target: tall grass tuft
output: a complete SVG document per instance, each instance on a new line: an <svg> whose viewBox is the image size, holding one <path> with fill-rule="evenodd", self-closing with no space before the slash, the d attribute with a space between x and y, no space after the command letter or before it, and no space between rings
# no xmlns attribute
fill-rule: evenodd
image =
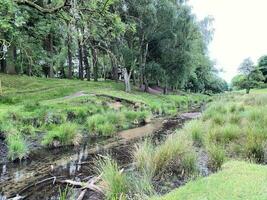
<svg viewBox="0 0 267 200"><path fill-rule="evenodd" d="M225 161L226 160L226 156L224 151L222 147L216 146L212 144L208 147L209 163L210 167L215 170L216 170L220 169L222 165Z"/></svg>
<svg viewBox="0 0 267 200"><path fill-rule="evenodd" d="M76 145L79 144L80 141L79 141L81 137L79 133L78 127L76 124L72 123L64 123L48 132L44 137L42 141L42 144L50 146L72 145Z"/></svg>
<svg viewBox="0 0 267 200"><path fill-rule="evenodd" d="M104 182L106 188L105 189L105 195L108 200L123 199L127 193L129 188L128 189L128 184L126 175L120 170L117 163L113 160L111 158L107 157L107 158L99 160L98 162L97 169L99 174L102 174L102 179Z"/></svg>
<svg viewBox="0 0 267 200"><path fill-rule="evenodd" d="M26 157L28 153L28 148L26 142L22 136L17 133L13 133L8 134L8 135L6 139L7 140L8 152L8 157L12 160L20 159L20 160Z"/></svg>

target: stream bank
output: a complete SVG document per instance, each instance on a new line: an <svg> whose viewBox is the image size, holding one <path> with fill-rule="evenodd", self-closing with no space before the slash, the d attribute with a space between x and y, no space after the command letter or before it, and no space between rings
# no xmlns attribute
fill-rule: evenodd
<svg viewBox="0 0 267 200"><path fill-rule="evenodd" d="M18 194L24 198L22 199L58 199L60 184L53 184L52 176L62 180L69 179L80 181L94 175L94 160L100 155L111 155L122 167L130 163L131 163L131 151L134 144L142 138L151 136L154 141L158 140L160 141L174 130L183 126L184 122L195 118L199 116L200 112L192 112L190 113L185 113L170 119L156 119L144 126L120 132L118 139L111 139L104 141L96 141L92 140L81 147L67 147L46 151L48 150L38 150L32 155L34 159L24 161L20 163L9 163L1 166L0 187L1 194L0 199L1 200L14 197ZM72 192L75 197L81 190L72 188ZM43 181L47 179L50 181Z"/></svg>

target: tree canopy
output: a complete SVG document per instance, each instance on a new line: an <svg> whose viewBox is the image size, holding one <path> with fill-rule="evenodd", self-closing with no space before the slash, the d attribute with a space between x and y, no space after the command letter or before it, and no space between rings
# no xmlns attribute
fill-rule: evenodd
<svg viewBox="0 0 267 200"><path fill-rule="evenodd" d="M39 0L35 1L29 0L1 0L0 5L0 63L1 71L10 74L26 74L30 76L41 76L59 78L75 78L91 80L92 78L96 81L103 78L116 80L123 79L126 87L126 91L130 92L132 84L138 85L146 91L151 87L156 86L163 87L164 91L182 89L198 92L220 92L226 89L226 83L218 77L214 70L213 64L208 55L208 45L212 38L213 32L211 17L206 17L203 21L198 21L186 1L158 0L127 0L123 1L111 0L76 1L68 0Z"/></svg>

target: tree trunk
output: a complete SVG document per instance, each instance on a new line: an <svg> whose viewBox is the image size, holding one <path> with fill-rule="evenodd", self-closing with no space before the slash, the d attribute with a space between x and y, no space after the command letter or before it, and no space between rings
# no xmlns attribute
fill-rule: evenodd
<svg viewBox="0 0 267 200"><path fill-rule="evenodd" d="M6 62L7 62L6 65L6 73L9 74L16 74L15 65L15 58L16 60L15 50L14 50L15 48L12 44L8 49L7 53Z"/></svg>
<svg viewBox="0 0 267 200"><path fill-rule="evenodd" d="M148 92L147 93L149 92L149 88L148 83L146 76L144 76L144 83L145 89L144 87L144 92Z"/></svg>
<svg viewBox="0 0 267 200"><path fill-rule="evenodd" d="M52 34L49 34L48 39L48 49L50 56L51 62L50 60L49 67L49 77L52 78L54 77L53 61L53 38Z"/></svg>
<svg viewBox="0 0 267 200"><path fill-rule="evenodd" d="M246 94L249 94L250 92L250 88L246 88Z"/></svg>
<svg viewBox="0 0 267 200"><path fill-rule="evenodd" d="M94 81L98 81L98 67L97 52L97 48L96 50L93 46L91 49L92 53L93 65L94 79Z"/></svg>
<svg viewBox="0 0 267 200"><path fill-rule="evenodd" d="M83 48L83 52L84 66L86 70L86 75L87 81L90 81L90 75L91 77L90 71L90 67L88 59L88 52L87 47L84 43Z"/></svg>
<svg viewBox="0 0 267 200"><path fill-rule="evenodd" d="M119 78L118 75L118 67L116 63L113 59L111 55L110 54L110 59L112 67L112 80L115 80L117 83Z"/></svg>
<svg viewBox="0 0 267 200"><path fill-rule="evenodd" d="M79 59L79 79L83 80L83 74L84 76L83 72L84 74L83 70L84 72L83 65L83 52L82 48L81 39L78 39L78 53L79 57L78 55Z"/></svg>
<svg viewBox="0 0 267 200"><path fill-rule="evenodd" d="M131 92L130 77L131 79L131 72L128 73L126 69L124 69L123 72L124 76L125 88L125 92L129 92L127 93Z"/></svg>
<svg viewBox="0 0 267 200"><path fill-rule="evenodd" d="M72 41L72 37L70 32L70 28L69 27L67 40L68 56L68 78L71 79L72 79L72 70L73 70L72 55L71 47Z"/></svg>
<svg viewBox="0 0 267 200"><path fill-rule="evenodd" d="M167 84L167 80L165 80L165 84L163 93L166 95L168 93Z"/></svg>

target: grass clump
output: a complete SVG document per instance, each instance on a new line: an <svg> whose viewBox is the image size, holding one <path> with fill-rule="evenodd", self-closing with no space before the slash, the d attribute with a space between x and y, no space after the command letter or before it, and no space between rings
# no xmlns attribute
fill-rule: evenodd
<svg viewBox="0 0 267 200"><path fill-rule="evenodd" d="M127 194L128 190L128 184L126 175L119 169L118 165L115 161L108 157L109 158L101 159L98 163L98 172L103 176L101 176L106 188L105 189L105 193L106 199L110 200L121 199L126 199L125 196Z"/></svg>
<svg viewBox="0 0 267 200"><path fill-rule="evenodd" d="M223 148L218 146L212 145L210 145L208 149L209 160L209 164L210 166L213 170L217 170L221 168L222 164L225 162L226 158L225 152L224 152Z"/></svg>
<svg viewBox="0 0 267 200"><path fill-rule="evenodd" d="M185 124L184 129L184 131L190 134L191 134L193 140L196 145L200 145L200 146L202 145L204 141L205 127L204 128L205 124L202 121L198 120L195 120L191 121Z"/></svg>
<svg viewBox="0 0 267 200"><path fill-rule="evenodd" d="M42 141L42 144L49 146L53 146L70 145L77 145L80 141L79 142L80 136L77 124L71 123L66 123L62 124L58 127L54 128L45 135Z"/></svg>
<svg viewBox="0 0 267 200"><path fill-rule="evenodd" d="M153 146L150 142L146 141L143 143L137 146L133 154L135 163L137 167L143 174L148 175L152 178L157 175L162 173L166 170L175 168L176 172L180 171L184 171L189 170L187 171L193 172L196 168L196 158L193 151L192 142L184 134L180 133L175 134L170 136L165 142L158 146Z"/></svg>
<svg viewBox="0 0 267 200"><path fill-rule="evenodd" d="M11 160L15 160L17 159L21 160L27 156L28 152L28 148L26 142L22 136L17 133L11 133L7 136L6 140L8 148L8 156Z"/></svg>
<svg viewBox="0 0 267 200"><path fill-rule="evenodd" d="M113 112L115 113L100 114L96 114L92 116L87 119L87 123L86 125L88 129L90 132L98 135L107 136L111 136L115 134L117 130L118 127L123 123L123 119L122 119L120 114Z"/></svg>

